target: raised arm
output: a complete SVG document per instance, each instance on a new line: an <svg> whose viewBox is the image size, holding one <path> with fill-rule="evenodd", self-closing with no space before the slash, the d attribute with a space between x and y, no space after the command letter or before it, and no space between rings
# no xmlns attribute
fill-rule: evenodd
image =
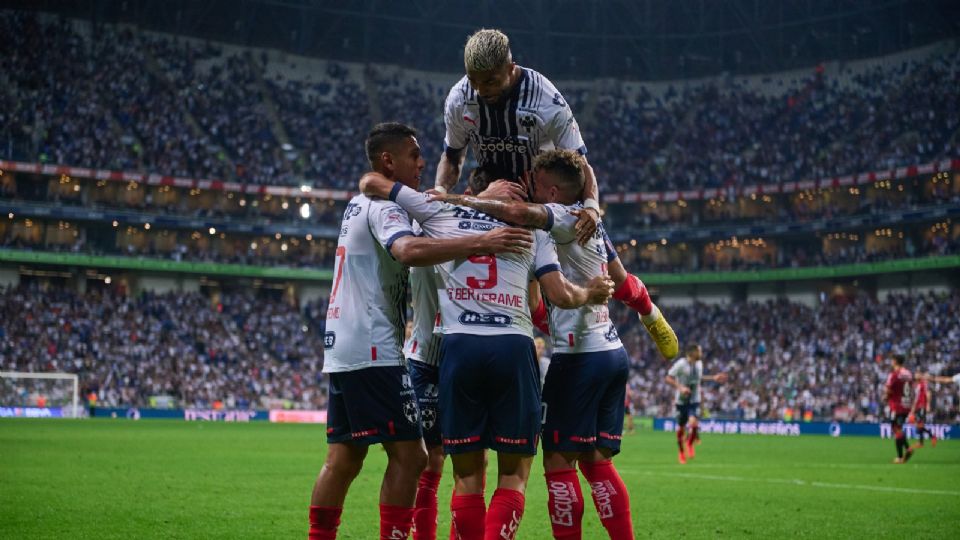
<svg viewBox="0 0 960 540"><path fill-rule="evenodd" d="M450 194L436 194L431 197L431 201L439 201L462 206L467 206L487 214L501 221L515 225L538 228L546 230L550 223L550 215L545 206L538 204L492 199L484 199L474 196Z"/></svg>
<svg viewBox="0 0 960 540"><path fill-rule="evenodd" d="M437 190L445 192L451 191L457 184L461 175L462 168L466 155L466 149L462 148L458 150L447 148L442 154L438 164L435 182L435 188L443 188Z"/></svg>

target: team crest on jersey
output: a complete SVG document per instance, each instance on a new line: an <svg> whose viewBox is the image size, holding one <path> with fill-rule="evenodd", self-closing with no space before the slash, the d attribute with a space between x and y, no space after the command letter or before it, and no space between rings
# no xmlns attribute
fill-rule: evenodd
<svg viewBox="0 0 960 540"><path fill-rule="evenodd" d="M617 341L615 340L619 339L617 330L615 325L611 324L608 330L604 335L606 340L610 342Z"/></svg>

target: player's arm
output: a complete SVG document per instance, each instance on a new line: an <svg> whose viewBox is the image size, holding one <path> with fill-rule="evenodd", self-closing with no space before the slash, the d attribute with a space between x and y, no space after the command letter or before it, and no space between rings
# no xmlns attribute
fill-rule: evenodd
<svg viewBox="0 0 960 540"><path fill-rule="evenodd" d="M676 390L677 390L684 396L689 395L691 391L689 387L680 383L678 379L674 375L669 374L664 378L665 382Z"/></svg>
<svg viewBox="0 0 960 540"><path fill-rule="evenodd" d="M706 381L715 382L720 384L724 384L728 378L727 374L723 372L711 375L702 375L702 380Z"/></svg>
<svg viewBox="0 0 960 540"><path fill-rule="evenodd" d="M539 283L536 279L529 283L529 293L528 297L529 305L531 311L532 321L535 327L545 334L550 335L550 330L548 321L549 315L546 305L542 296Z"/></svg>
<svg viewBox="0 0 960 540"><path fill-rule="evenodd" d="M576 227L577 235L577 240L580 245L585 245L588 240L593 236L597 229L600 221L599 202L599 190L595 174L592 166L588 163L585 155L583 155L583 162L582 169L585 181L583 193L584 211L580 213Z"/></svg>
<svg viewBox="0 0 960 540"><path fill-rule="evenodd" d="M932 375L926 374L928 375L921 375L921 377L925 378L929 381L939 383L943 383L947 384L955 382L953 378L948 376L938 376Z"/></svg>
<svg viewBox="0 0 960 540"><path fill-rule="evenodd" d="M455 149L447 148L441 155L437 168L435 183L435 189L444 192L451 191L457 184L461 175L462 168L466 155L466 148Z"/></svg>
<svg viewBox="0 0 960 540"><path fill-rule="evenodd" d="M486 199L474 196L451 194L432 194L431 201L441 202L470 207L487 214L501 221L516 225L548 230L551 220L550 212L543 205L516 201L509 201L494 199Z"/></svg>
<svg viewBox="0 0 960 540"><path fill-rule="evenodd" d="M415 236L404 236L394 241L390 247L390 252L394 259L407 266L429 266L456 259L464 259L477 254L518 253L526 252L532 245L532 237L529 231L517 228L499 228L480 235L474 235L455 238L445 238L441 239Z"/></svg>
<svg viewBox="0 0 960 540"><path fill-rule="evenodd" d="M582 287L568 281L558 268L538 276L538 280L543 294L552 305L562 309L573 309L589 304L605 304L613 292L612 284L606 276L595 276Z"/></svg>

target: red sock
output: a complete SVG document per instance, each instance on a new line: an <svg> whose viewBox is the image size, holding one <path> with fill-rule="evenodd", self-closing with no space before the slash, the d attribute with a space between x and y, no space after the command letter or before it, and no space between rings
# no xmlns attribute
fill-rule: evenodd
<svg viewBox="0 0 960 540"><path fill-rule="evenodd" d="M646 286L634 275L628 274L627 278L616 290L613 295L615 299L619 300L637 312L641 315L649 315L653 307Z"/></svg>
<svg viewBox="0 0 960 540"><path fill-rule="evenodd" d="M414 508L410 507L404 507L380 504L380 540L407 540L413 522Z"/></svg>
<svg viewBox="0 0 960 540"><path fill-rule="evenodd" d="M688 444L692 444L699 440L699 432L698 425L690 428L688 439Z"/></svg>
<svg viewBox="0 0 960 540"><path fill-rule="evenodd" d="M484 540L484 527L486 512L486 508L483 494L475 494L461 495L455 494L452 498L451 503L452 523L455 530L455 539L460 540Z"/></svg>
<svg viewBox="0 0 960 540"><path fill-rule="evenodd" d="M677 437L677 441L679 449L682 453L684 450L684 438L685 430L681 426L676 433Z"/></svg>
<svg viewBox="0 0 960 540"><path fill-rule="evenodd" d="M591 486L593 499L602 524L606 528L611 540L632 540L634 536L630 512L629 496L625 486L612 461L608 460L594 463L582 461L579 462L580 469Z"/></svg>
<svg viewBox="0 0 960 540"><path fill-rule="evenodd" d="M584 511L584 503L578 475L575 469L558 470L545 473L548 491L548 508L554 539L571 539L580 540L582 536L582 519Z"/></svg>
<svg viewBox="0 0 960 540"><path fill-rule="evenodd" d="M308 536L309 540L335 540L342 510L342 507L309 506L309 516L310 526Z"/></svg>
<svg viewBox="0 0 960 540"><path fill-rule="evenodd" d="M525 500L524 492L502 488L497 488L494 493L485 520L485 533L484 540L513 540L523 515Z"/></svg>
<svg viewBox="0 0 960 540"><path fill-rule="evenodd" d="M425 470L421 475L418 484L414 517L414 540L435 540L437 532L438 502L437 491L441 477L441 474Z"/></svg>

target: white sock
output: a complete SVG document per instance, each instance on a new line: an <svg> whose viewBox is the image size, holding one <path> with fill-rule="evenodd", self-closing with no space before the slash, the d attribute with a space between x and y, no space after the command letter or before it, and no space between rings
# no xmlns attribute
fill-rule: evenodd
<svg viewBox="0 0 960 540"><path fill-rule="evenodd" d="M660 311L656 305L652 303L652 309L650 313L646 315L640 315L640 319L643 324L647 325L651 324L661 317Z"/></svg>

